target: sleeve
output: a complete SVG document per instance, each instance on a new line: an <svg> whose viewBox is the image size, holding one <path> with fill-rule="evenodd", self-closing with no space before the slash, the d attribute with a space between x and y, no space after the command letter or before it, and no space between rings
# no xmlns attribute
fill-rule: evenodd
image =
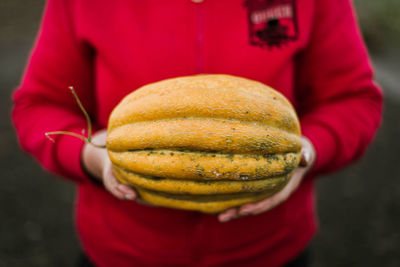
<svg viewBox="0 0 400 267"><path fill-rule="evenodd" d="M15 91L13 96L14 106L12 112L12 117L17 134L19 142L23 149L34 156L47 170L76 181L89 181L87 176L81 167L80 160L81 151L84 142L71 136L61 135L54 136L55 143L45 137L45 132L56 131L69 131L81 134L87 125L85 119L67 86L74 87L82 103L92 116L94 108L92 57L93 53L87 43L76 36L73 25L73 13L69 11L71 1L49 0L46 6L40 30L20 87Z"/></svg>
<svg viewBox="0 0 400 267"><path fill-rule="evenodd" d="M368 145L372 140L381 121L382 105L382 93L373 80L372 67L355 18L355 14L350 0L329 0L325 1L314 1L316 5L312 31L309 44L298 57L296 72L296 98L303 135L309 138L315 147L317 156L315 164L311 173L316 174L331 172L340 168L361 156Z"/></svg>

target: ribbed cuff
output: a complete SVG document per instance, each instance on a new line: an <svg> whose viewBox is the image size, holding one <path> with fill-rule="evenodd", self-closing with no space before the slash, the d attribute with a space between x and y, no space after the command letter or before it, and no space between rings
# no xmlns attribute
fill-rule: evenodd
<svg viewBox="0 0 400 267"><path fill-rule="evenodd" d="M308 138L311 142L315 148L316 156L315 162L312 169L309 174L312 175L329 172L332 167L330 163L337 153L337 147L336 140L334 135L329 128L322 124L313 122L303 122L302 125L302 135Z"/></svg>
<svg viewBox="0 0 400 267"><path fill-rule="evenodd" d="M88 181L88 176L82 168L81 163L81 154L83 147L85 143L78 138L72 136L64 135L59 138L55 141L58 143L57 152L57 157L59 160L60 167L64 170L63 173L70 179L76 180L80 182ZM73 130L72 132L79 134L82 134L81 130Z"/></svg>
<svg viewBox="0 0 400 267"><path fill-rule="evenodd" d="M64 135L57 139L58 146L57 151L57 157L59 160L60 166L66 174L67 178L73 179L79 182L87 182L94 183L98 185L102 185L100 181L93 177L83 168L81 156L82 152L85 142L79 138L67 135ZM76 129L72 130L67 130L75 133L82 135L82 129ZM92 135L94 135L98 129L93 129Z"/></svg>

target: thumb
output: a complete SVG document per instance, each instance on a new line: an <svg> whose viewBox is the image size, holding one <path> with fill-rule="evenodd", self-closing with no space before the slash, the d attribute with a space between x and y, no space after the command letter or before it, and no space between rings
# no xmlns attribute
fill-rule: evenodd
<svg viewBox="0 0 400 267"><path fill-rule="evenodd" d="M302 137L302 144L301 157L299 165L301 167L308 167L312 165L314 163L315 159L315 150L313 145L306 137Z"/></svg>

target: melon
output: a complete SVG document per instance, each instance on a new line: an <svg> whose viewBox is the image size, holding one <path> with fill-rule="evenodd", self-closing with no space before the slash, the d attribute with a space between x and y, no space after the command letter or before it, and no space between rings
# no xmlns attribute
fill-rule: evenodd
<svg viewBox="0 0 400 267"><path fill-rule="evenodd" d="M108 124L106 145L116 178L122 183L133 187L137 192L141 200L152 205L211 213L216 213L234 207L264 199L279 191L287 184L300 161L301 141L300 125L295 111L289 101L280 93L268 86L256 81L229 75L197 75L169 79L146 85L130 93L115 107L110 116Z"/></svg>

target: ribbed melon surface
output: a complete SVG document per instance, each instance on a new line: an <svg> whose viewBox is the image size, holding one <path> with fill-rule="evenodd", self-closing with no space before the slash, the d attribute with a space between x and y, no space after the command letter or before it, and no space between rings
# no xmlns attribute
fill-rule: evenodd
<svg viewBox="0 0 400 267"><path fill-rule="evenodd" d="M144 86L125 97L113 111L110 117L108 126L107 147L111 161L113 162L115 175L120 182L133 186L144 201L159 206L200 211L210 213L219 212L229 208L265 198L282 189L299 163L301 146L300 127L296 114L290 103L280 93L259 82L228 75L199 75L170 79Z"/></svg>

